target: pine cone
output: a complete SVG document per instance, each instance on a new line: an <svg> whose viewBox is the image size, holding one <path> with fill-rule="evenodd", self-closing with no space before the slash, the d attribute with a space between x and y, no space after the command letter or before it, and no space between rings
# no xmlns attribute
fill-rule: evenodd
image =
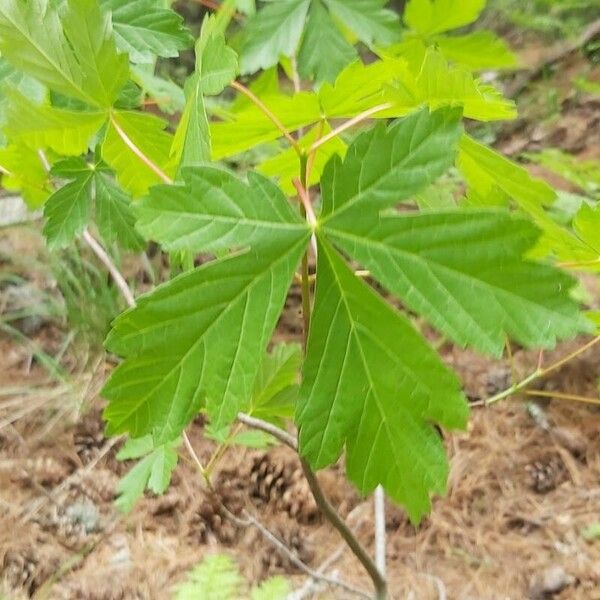
<svg viewBox="0 0 600 600"><path fill-rule="evenodd" d="M272 504L279 511L285 511L293 518L302 523L312 523L318 518L319 512L303 474L302 470L295 460L267 454L255 459L250 472L251 496L267 504Z"/></svg>
<svg viewBox="0 0 600 600"><path fill-rule="evenodd" d="M92 472L86 473L77 478L71 485L70 488L89 499L95 504L100 505L104 503L111 502L115 499L117 493L116 490L119 479L110 469L104 468L95 468Z"/></svg>
<svg viewBox="0 0 600 600"><path fill-rule="evenodd" d="M557 454L549 457L536 461L527 465L525 469L529 476L529 485L536 493L547 493L555 489L565 480L567 475L566 468L561 458Z"/></svg>
<svg viewBox="0 0 600 600"><path fill-rule="evenodd" d="M216 498L203 498L193 510L188 518L187 533L187 537L194 543L206 544L212 534L220 543L227 545L233 544L238 539L240 531L238 527L230 520L223 517L220 513L220 501Z"/></svg>
<svg viewBox="0 0 600 600"><path fill-rule="evenodd" d="M38 560L33 549L29 549L9 550L5 554L2 566L2 576L8 582L10 586L16 589L23 589L31 596L37 588L35 583Z"/></svg>
<svg viewBox="0 0 600 600"><path fill-rule="evenodd" d="M309 546L305 535L299 526L287 523L280 523L272 532L305 564L310 564L314 558L314 552ZM260 562L265 576L281 570L287 571L294 570L298 568L280 551L272 545L267 543L260 554Z"/></svg>
<svg viewBox="0 0 600 600"><path fill-rule="evenodd" d="M224 469L219 472L214 483L215 492L224 506L230 511L236 515L240 514L245 506L248 492L248 477L246 473L240 473L240 469Z"/></svg>
<svg viewBox="0 0 600 600"><path fill-rule="evenodd" d="M62 557L55 552L40 555L40 551L33 545L22 545L15 548L9 548L4 555L1 567L0 574L12 588L24 590L29 596L33 596L37 590L59 567Z"/></svg>

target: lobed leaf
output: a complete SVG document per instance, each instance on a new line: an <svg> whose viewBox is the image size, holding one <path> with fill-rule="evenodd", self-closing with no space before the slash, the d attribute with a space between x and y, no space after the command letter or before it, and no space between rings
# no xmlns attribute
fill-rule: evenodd
<svg viewBox="0 0 600 600"><path fill-rule="evenodd" d="M251 17L244 28L240 67L243 74L256 72L261 69L267 69L277 64L281 56L291 57L295 52L300 41L311 0L267 0L264 8Z"/></svg>
<svg viewBox="0 0 600 600"><path fill-rule="evenodd" d="M545 181L533 177L523 168L484 145L465 135L461 140L457 164L470 187L470 191L477 194L479 204L493 204L504 203L511 198L523 212L529 215L543 233L539 246L539 253L543 255L551 252L563 260L590 260L590 249L569 231L555 223L543 208L552 205L557 197L554 191Z"/></svg>
<svg viewBox="0 0 600 600"><path fill-rule="evenodd" d="M400 38L400 23L398 15L393 11L386 8L387 0L324 0L334 17L338 19L363 42L368 45L376 44L389 45Z"/></svg>
<svg viewBox="0 0 600 600"><path fill-rule="evenodd" d="M278 187L255 174L247 186L225 171L210 167L183 170L184 185L154 187L148 199L141 202L141 229L169 245L181 247L179 236L187 236L186 248L205 251L250 247L248 251L211 262L179 277L141 298L137 307L118 318L107 342L111 350L125 357L105 388L104 394L110 401L105 413L110 432L130 431L135 437L152 432L161 440L176 436L202 406L206 405L213 424L217 429L231 422L239 410L250 403L260 363L255 357L263 355L280 313L291 281L310 234L308 229L291 209Z"/></svg>
<svg viewBox="0 0 600 600"><path fill-rule="evenodd" d="M252 415L268 421L279 420L292 417L294 412L295 400L297 396L302 359L302 347L298 344L278 344L271 352L266 355L256 379L254 391L248 411Z"/></svg>
<svg viewBox="0 0 600 600"><path fill-rule="evenodd" d="M138 228L145 237L159 241L168 250L190 250L198 252L214 252L260 244L277 244L285 240L303 238L306 233L306 227L278 188L270 181L259 174L248 173L248 185L226 170L209 166L184 169L182 175L184 183L173 186L159 186L152 189L148 197L139 202L138 215Z"/></svg>
<svg viewBox="0 0 600 600"><path fill-rule="evenodd" d="M431 113L425 108L387 127L381 124L358 137L348 150L343 163L339 157L334 157L325 169L322 180L323 221L355 220L360 213L362 219L367 210L376 215L380 210L394 205L421 190L446 171L453 162L454 150L462 132L460 121L461 113L459 109L441 109Z"/></svg>
<svg viewBox="0 0 600 600"><path fill-rule="evenodd" d="M218 95L234 79L238 69L237 56L233 50L227 46L223 35L212 33L214 21L210 20L204 22L199 41L196 45L196 71L186 82L186 105L175 135L171 151L180 168L201 164L210 161L211 149L210 130L205 106L204 95Z"/></svg>
<svg viewBox="0 0 600 600"><path fill-rule="evenodd" d="M325 228L327 237L371 272L373 276L412 310L421 315L461 346L472 346L481 351L501 357L507 335L527 347L554 347L558 339L571 337L587 328L576 303L569 295L575 281L552 267L527 260L526 255L536 243L540 232L525 219L497 211L454 210L430 214L408 214L374 215L370 218L356 219Z"/></svg>
<svg viewBox="0 0 600 600"><path fill-rule="evenodd" d="M390 91L390 99L398 106L412 107L426 105L433 109L443 106L461 106L465 117L483 121L514 119L517 113L514 102L503 97L501 93L492 86L484 84L474 79L472 74L466 69L460 66L450 66L439 51L429 48L426 53L420 71L416 77L403 77L393 84L393 91Z"/></svg>
<svg viewBox="0 0 600 600"><path fill-rule="evenodd" d="M314 78L317 83L325 81L334 82L337 76L344 68L358 57L356 50L346 39L336 26L321 0L312 0L307 22L306 29L298 54L298 71L301 76L308 79Z"/></svg>
<svg viewBox="0 0 600 600"><path fill-rule="evenodd" d="M252 104L242 103L242 107L232 115L232 121L212 123L210 127L212 142L212 157L215 161L238 154L264 142L275 140L282 136L281 132L265 114L259 108ZM321 120L322 113L317 96L309 92L303 92L290 96L281 93L264 95L260 100L269 110L275 114L288 130L293 131Z"/></svg>
<svg viewBox="0 0 600 600"><path fill-rule="evenodd" d="M169 484L174 470L177 464L178 456L175 448L178 444L179 440L160 445L155 447L150 436L137 439L128 439L124 451L120 452L118 458L122 460L139 457L148 454L121 479L117 486L118 497L115 504L122 512L131 512L136 502L142 497L146 487L158 495L163 494Z"/></svg>
<svg viewBox="0 0 600 600"><path fill-rule="evenodd" d="M60 14L56 7L47 0L1 0L0 5L0 53L17 68L37 79L52 90L81 101L92 106L106 108L112 104L128 77L128 56L118 54L113 40L109 16L101 14L96 0L68 0L66 10Z"/></svg>
<svg viewBox="0 0 600 600"><path fill-rule="evenodd" d="M183 25L183 18L174 11L166 8L163 0L101 0L100 4L103 9L111 14L116 43L121 50L128 53L132 62L153 64L158 56L167 58L178 57L179 51L192 46L193 38Z"/></svg>
<svg viewBox="0 0 600 600"><path fill-rule="evenodd" d="M436 36L433 41L444 56L450 61L458 63L472 70L497 69L512 69L518 67L519 61L516 55L511 51L506 42L490 31L476 31L471 33L459 36Z"/></svg>
<svg viewBox="0 0 600 600"><path fill-rule="evenodd" d="M22 143L16 142L0 149L0 173L2 173L2 188L11 191L19 191L30 208L39 208L51 194L51 189L48 183L48 176L37 152Z"/></svg>
<svg viewBox="0 0 600 600"><path fill-rule="evenodd" d="M381 483L391 498L405 506L412 520L416 522L430 509L429 492L443 493L448 471L443 446L433 423L453 428L465 426L468 410L456 376L446 368L427 343L413 328L406 318L387 304L363 282L356 277L331 246L320 235L317 268L318 276L312 320L296 419L299 429L300 452L315 469L334 463L346 445L346 462L348 475L364 495Z"/></svg>
<svg viewBox="0 0 600 600"><path fill-rule="evenodd" d="M301 235L279 244L214 261L158 287L152 294L140 298L137 307L117 318L106 347L126 358L113 373L103 392L109 403L104 413L110 435L127 431L136 438L151 432L159 443L177 436L205 404L214 427L219 428L232 421L240 409L248 404L260 364L255 357L263 355L281 312L287 292L305 246L307 235Z"/></svg>

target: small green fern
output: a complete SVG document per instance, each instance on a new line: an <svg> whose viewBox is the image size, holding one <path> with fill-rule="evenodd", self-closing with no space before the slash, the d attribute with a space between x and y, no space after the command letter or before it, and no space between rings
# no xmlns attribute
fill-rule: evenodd
<svg viewBox="0 0 600 600"><path fill-rule="evenodd" d="M239 600L244 597L253 600L283 600L291 590L287 581L281 577L275 577L267 580L260 585L252 588L242 577L237 566L234 561L229 555L216 554L207 557L189 572L187 580L176 588L173 600Z"/></svg>

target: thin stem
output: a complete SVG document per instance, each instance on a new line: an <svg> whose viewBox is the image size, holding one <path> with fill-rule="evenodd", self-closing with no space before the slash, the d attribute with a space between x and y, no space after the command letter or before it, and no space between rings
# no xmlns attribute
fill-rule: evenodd
<svg viewBox="0 0 600 600"><path fill-rule="evenodd" d="M308 337L310 328L311 316L310 277L308 257L308 249L302 257L301 270L301 292L302 306L304 346L305 352L308 344ZM303 217L314 220L310 227L316 226L316 219L310 205L310 200L306 191L301 181L306 181L307 171L307 155L300 155L300 181L296 180L293 181L297 187L299 196L301 201L301 212ZM314 246L315 257L317 253L316 246L316 240L314 234L311 237L311 242ZM308 217L309 213L312 217Z"/></svg>
<svg viewBox="0 0 600 600"><path fill-rule="evenodd" d="M309 149L308 154L315 152L320 147L332 139L338 136L345 131L367 119L375 114L391 108L392 104L390 103L386 103L371 108L348 120L326 135L314 142Z"/></svg>
<svg viewBox="0 0 600 600"><path fill-rule="evenodd" d="M481 406L490 406L517 393L526 387L540 376L541 371L535 371L521 381L513 385L499 393L487 399L477 402L471 404L472 407Z"/></svg>
<svg viewBox="0 0 600 600"><path fill-rule="evenodd" d="M600 398L594 398L578 395L568 394L560 392L547 391L543 390L526 390L525 394L529 396L534 396L550 398L555 398L555 399L571 401L586 403L596 405L600 405Z"/></svg>
<svg viewBox="0 0 600 600"><path fill-rule="evenodd" d="M594 338L590 341L578 349L546 368L541 371L539 376L544 377L550 373L560 368L565 364L569 362L573 359L585 352L600 342L600 336Z"/></svg>
<svg viewBox="0 0 600 600"><path fill-rule="evenodd" d="M521 381L511 386L505 390L485 400L470 404L474 407L479 406L489 406L499 401L507 398L522 390L535 380L545 377L549 374L557 370L575 358L593 347L600 342L600 336L598 336L571 353L549 366L545 368L538 367L534 372Z"/></svg>
<svg viewBox="0 0 600 600"><path fill-rule="evenodd" d="M385 495L383 487L380 485L375 489L373 502L374 502L375 541L375 563L382 577L386 578L386 530L385 507Z"/></svg>
<svg viewBox="0 0 600 600"><path fill-rule="evenodd" d="M186 432L185 431L181 434L186 448L195 465L197 466L198 470L204 479L208 480L206 476L206 470L202 464Z"/></svg>
<svg viewBox="0 0 600 600"><path fill-rule="evenodd" d="M299 156L300 156L304 153L298 143L291 134L272 111L249 89L237 81L233 81L230 85L235 89L249 98L273 123L294 149Z"/></svg>
<svg viewBox="0 0 600 600"><path fill-rule="evenodd" d="M308 155L305 180L302 182L306 190L308 190L310 186L310 178L316 157L316 151L308 153ZM324 126L326 121L322 119L319 123L319 129L318 129L316 141L318 141L322 138Z"/></svg>
<svg viewBox="0 0 600 600"><path fill-rule="evenodd" d="M124 143L139 159L142 162L160 178L165 183L172 184L173 180L158 166L138 148L136 144L132 141L124 130L120 126L114 117L112 113L110 115L110 122L121 139Z"/></svg>
<svg viewBox="0 0 600 600"><path fill-rule="evenodd" d="M338 514L334 508L324 495L316 476L306 461L300 456L301 466L317 505L325 517L339 533L369 574L375 586L378 600L386 598L386 592L387 588L385 580L381 575L376 565L345 522ZM296 441L290 434L267 422L239 413L237 420L253 428L269 433L296 452L298 452L298 446Z"/></svg>
<svg viewBox="0 0 600 600"><path fill-rule="evenodd" d="M387 586L386 581L373 561L366 550L355 536L346 523L340 516L323 493L316 476L306 461L302 457L300 458L303 471L315 500L322 513L331 524L336 529L368 573L372 580L376 591L376 596L377 600L384 600L387 596Z"/></svg>
<svg viewBox="0 0 600 600"><path fill-rule="evenodd" d="M297 443L295 438L292 435L270 423L243 413L238 413L237 418L238 421L251 428L265 432L271 435L296 452L298 451Z"/></svg>
<svg viewBox="0 0 600 600"><path fill-rule="evenodd" d="M295 566L309 576L314 580L321 581L329 585L340 587L345 590L360 597L370 599L371 597L367 592L360 589L345 582L319 572L311 568L298 558L294 552L274 534L257 519L246 511L243 511L244 519L239 518L234 514L225 506L221 503L220 507L225 517L233 521L236 525L244 527L252 526L258 530L264 538L268 541Z"/></svg>
<svg viewBox="0 0 600 600"><path fill-rule="evenodd" d="M241 430L243 428L243 424L239 423L230 433L225 441L217 447L210 459L205 469L205 476L210 478L214 470L228 450L232 441Z"/></svg>
<svg viewBox="0 0 600 600"><path fill-rule="evenodd" d="M86 228L83 233L83 239L91 249L100 261L104 264L129 307L135 306L135 299L124 277L118 269L106 251L102 246L91 234Z"/></svg>
<svg viewBox="0 0 600 600"><path fill-rule="evenodd" d="M313 230L316 227L317 221L309 196L308 192L305 186L301 183L300 179L293 179L293 183L297 191L306 215L307 221Z"/></svg>
<svg viewBox="0 0 600 600"><path fill-rule="evenodd" d="M296 56L292 55L290 59L291 71L291 79L295 93L299 93L301 90L301 83L298 71L297 60Z"/></svg>

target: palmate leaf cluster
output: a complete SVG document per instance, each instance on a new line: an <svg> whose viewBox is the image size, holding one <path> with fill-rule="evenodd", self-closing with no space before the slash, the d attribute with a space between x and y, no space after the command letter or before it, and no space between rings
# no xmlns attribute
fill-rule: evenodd
<svg viewBox="0 0 600 600"><path fill-rule="evenodd" d="M236 437L229 429L240 410L282 425L292 416L298 426L300 451L314 468L326 467L345 453L348 476L364 494L379 484L418 521L430 506L430 494L444 492L448 466L436 427L464 428L469 411L458 380L407 316L412 311L458 345L500 357L507 337L527 347L548 347L589 327L571 296L573 281L546 259L591 262L598 258L597 211L583 205L570 228L553 221L547 210L557 197L551 188L463 131L463 118L490 121L515 118L515 105L473 73L482 66L462 59L479 45L495 49L498 66L509 61L500 41L447 33L475 21L483 6L482 1L410 0L404 15L404 38L400 41L401 20L381 1L281 0L259 3L226 1L220 14L205 20L195 46L195 68L176 97L181 117L173 126L142 105L175 85L154 75L156 57L170 58L194 43L178 16L160 0L0 0L1 120L5 145L0 151L3 185L20 191L32 206L44 206L46 236L51 247L67 246L91 224L106 243L137 251L150 239L169 252L213 257L145 294L114 323L106 348L123 358L105 387L107 432L131 436L121 458L140 460L121 485L120 506L128 510L146 487L162 493L176 464L178 439L200 410L210 417L210 436L219 442L264 446L272 440ZM303 365L297 347L279 346L266 353L302 259L313 241L317 249L313 313ZM310 162L309 184L319 188L316 223L308 223L291 197L301 164L294 149L281 147L282 127L296 135L304 162L312 146L344 119L361 118L366 111L380 123L355 135L336 136L318 148ZM466 197L437 207L430 193L427 211L407 210L451 169L457 169L466 184ZM313 82L292 93L282 84L275 65L294 56L301 76ZM237 75L265 68L249 85L249 94L221 97ZM250 15L237 40L227 43L228 19L234 7ZM355 43L358 39L380 57L370 62L360 60ZM384 294L354 273L365 268Z"/></svg>

